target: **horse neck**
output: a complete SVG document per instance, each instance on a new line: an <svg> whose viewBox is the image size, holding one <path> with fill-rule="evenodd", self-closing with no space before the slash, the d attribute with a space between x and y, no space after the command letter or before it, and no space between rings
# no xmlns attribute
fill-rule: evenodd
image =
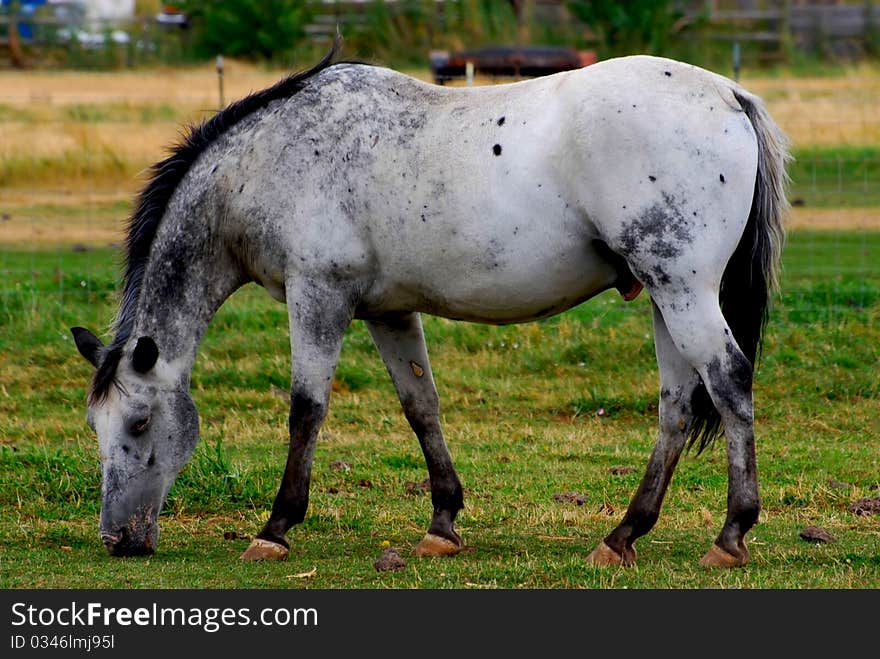
<svg viewBox="0 0 880 659"><path fill-rule="evenodd" d="M189 211L185 213L167 213L154 240L143 276L131 339L147 336L153 338L159 348L160 356L177 370L187 388L199 345L212 318L221 305L244 281L239 268L220 239L214 222L207 218L200 218Z"/></svg>

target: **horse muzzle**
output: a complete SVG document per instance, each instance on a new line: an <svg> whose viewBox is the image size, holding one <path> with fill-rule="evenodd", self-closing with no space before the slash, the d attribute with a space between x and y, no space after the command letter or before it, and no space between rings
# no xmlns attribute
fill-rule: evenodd
<svg viewBox="0 0 880 659"><path fill-rule="evenodd" d="M124 527L112 533L104 531L101 532L101 541L107 549L107 553L113 556L148 556L154 553L159 543L159 525L153 522L148 522L133 529L129 527Z"/></svg>
<svg viewBox="0 0 880 659"><path fill-rule="evenodd" d="M149 515L143 516L132 516L126 524L112 530L101 528L101 540L110 555L120 557L150 555L154 553L158 545L159 531L158 523Z"/></svg>

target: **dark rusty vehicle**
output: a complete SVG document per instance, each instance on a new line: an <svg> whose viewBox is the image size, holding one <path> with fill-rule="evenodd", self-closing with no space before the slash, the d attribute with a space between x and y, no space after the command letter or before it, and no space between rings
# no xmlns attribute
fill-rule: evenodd
<svg viewBox="0 0 880 659"><path fill-rule="evenodd" d="M431 51L430 56L430 64L434 81L438 84L443 84L447 81L466 76L468 62L472 63L475 75L482 75L496 77L537 77L579 68L597 62L596 54L592 51L581 51L569 48L540 46L492 46L479 49L455 52L441 51Z"/></svg>

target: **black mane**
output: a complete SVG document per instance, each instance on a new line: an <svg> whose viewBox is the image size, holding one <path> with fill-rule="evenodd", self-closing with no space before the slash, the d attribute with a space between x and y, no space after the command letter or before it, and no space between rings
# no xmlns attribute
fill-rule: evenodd
<svg viewBox="0 0 880 659"><path fill-rule="evenodd" d="M229 105L212 117L197 125L190 126L180 142L170 148L170 156L151 166L149 180L138 195L135 207L128 221L125 243L123 293L114 326L115 338L107 348L93 378L89 398L91 404L103 400L114 382L123 347L131 335L142 282L152 244L171 197L180 182L203 151L219 137L246 117L263 108L273 101L290 97L302 89L305 82L330 66L340 44L338 37L331 49L318 64L307 70L287 76L273 86L253 93Z"/></svg>

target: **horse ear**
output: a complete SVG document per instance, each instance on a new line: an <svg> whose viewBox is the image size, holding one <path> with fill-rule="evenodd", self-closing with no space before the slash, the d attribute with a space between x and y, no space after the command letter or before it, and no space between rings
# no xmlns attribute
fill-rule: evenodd
<svg viewBox="0 0 880 659"><path fill-rule="evenodd" d="M73 327L71 330L77 349L84 358L97 368L100 354L104 344L92 333L88 330L82 327Z"/></svg>
<svg viewBox="0 0 880 659"><path fill-rule="evenodd" d="M132 355L132 365L135 371L144 374L151 370L155 364L159 354L157 346L152 338L145 336L138 339Z"/></svg>

